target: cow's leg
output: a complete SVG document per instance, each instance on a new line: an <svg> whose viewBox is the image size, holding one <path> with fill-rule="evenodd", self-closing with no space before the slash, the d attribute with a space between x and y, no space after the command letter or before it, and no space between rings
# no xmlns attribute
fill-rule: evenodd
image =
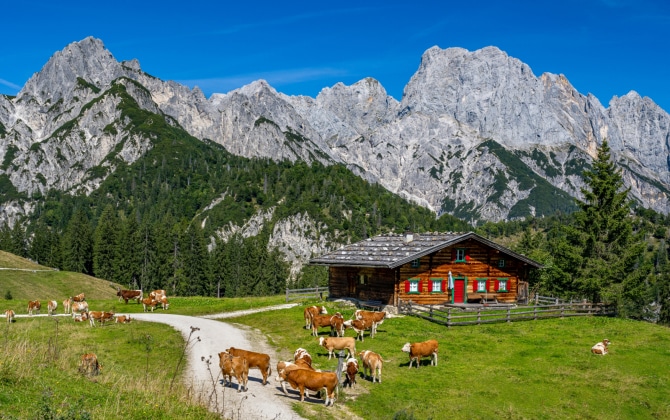
<svg viewBox="0 0 670 420"><path fill-rule="evenodd" d="M437 366L438 356L438 354L437 353L433 353L434 359L434 366Z"/></svg>
<svg viewBox="0 0 670 420"><path fill-rule="evenodd" d="M304 400L305 388L303 384L301 384L299 385L300 395L300 402L304 402Z"/></svg>

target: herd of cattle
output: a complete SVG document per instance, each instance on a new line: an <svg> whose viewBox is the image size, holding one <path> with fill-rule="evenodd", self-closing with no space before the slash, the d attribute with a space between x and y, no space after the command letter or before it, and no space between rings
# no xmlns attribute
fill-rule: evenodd
<svg viewBox="0 0 670 420"><path fill-rule="evenodd" d="M353 318L345 321L340 312L329 316L325 307L311 306L304 309L305 328L311 331L312 335L318 337L319 328L330 328L330 335L319 337L319 343L328 353L328 360L332 358L336 351L340 351L342 356L346 355L346 362L342 364L343 386L354 386L359 372L359 360L362 367L362 374L365 379L381 383L382 368L384 361L381 355L371 350L356 351L356 340L364 341L365 331L369 331L370 337L374 337L377 332L377 327L383 323L387 316L387 312L374 312L362 310L355 311ZM305 348L298 348L294 353L293 361L279 361L276 366L277 372L276 380L280 384L284 394L288 395L286 384L299 391L301 403L312 392L316 395L325 390L325 405L333 405L339 382L337 373L317 370L312 365L312 357ZM219 364L223 377L222 384L233 385L232 378L236 379L238 392L247 390L249 369L256 368L260 370L263 376L263 384L267 383L267 378L271 373L270 356L262 353L232 348L219 353ZM417 361L417 368L422 357L431 357L431 365L437 365L438 343L435 339L420 343L406 343L402 351L409 353L410 368L413 360ZM356 337L344 337L345 329L353 329Z"/></svg>

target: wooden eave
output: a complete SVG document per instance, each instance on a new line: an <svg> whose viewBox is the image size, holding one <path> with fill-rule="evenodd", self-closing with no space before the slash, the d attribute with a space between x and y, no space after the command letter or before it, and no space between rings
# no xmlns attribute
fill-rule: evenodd
<svg viewBox="0 0 670 420"><path fill-rule="evenodd" d="M338 250L310 260L309 264L342 267L365 267L393 269L447 247L452 246L467 240L472 239L499 251L505 255L523 262L536 268L544 267L535 261L484 238L473 232L468 233L424 234L414 234L414 239L410 241L405 241L405 235L383 235L357 242L343 247Z"/></svg>

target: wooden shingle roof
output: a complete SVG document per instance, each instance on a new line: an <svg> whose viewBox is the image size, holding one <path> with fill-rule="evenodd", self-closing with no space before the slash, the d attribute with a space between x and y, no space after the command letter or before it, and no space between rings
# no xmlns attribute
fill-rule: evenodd
<svg viewBox="0 0 670 420"><path fill-rule="evenodd" d="M414 260L442 249L459 243L469 239L475 240L496 249L510 257L515 258L537 268L542 268L541 264L523 255L516 253L473 232L463 233L450 233L397 234L381 235L344 246L337 250L310 260L310 264L334 266L351 266L395 268Z"/></svg>

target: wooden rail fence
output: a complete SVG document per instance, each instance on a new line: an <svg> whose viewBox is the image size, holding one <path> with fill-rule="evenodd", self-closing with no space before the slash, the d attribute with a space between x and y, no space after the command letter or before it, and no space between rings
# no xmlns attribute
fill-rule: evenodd
<svg viewBox="0 0 670 420"><path fill-rule="evenodd" d="M418 317L450 327L454 326L477 325L490 323L509 322L580 316L612 316L616 315L614 306L607 304L596 304L585 302L527 306L502 309L479 309L466 312L458 308L449 307L442 309L433 305L424 306L411 302L405 302L401 300L398 308L400 313Z"/></svg>
<svg viewBox="0 0 670 420"><path fill-rule="evenodd" d="M301 299L307 297L313 297L317 299L323 300L329 293L329 287L325 286L321 287L316 287L297 289L286 289L286 302L289 302L290 300Z"/></svg>

